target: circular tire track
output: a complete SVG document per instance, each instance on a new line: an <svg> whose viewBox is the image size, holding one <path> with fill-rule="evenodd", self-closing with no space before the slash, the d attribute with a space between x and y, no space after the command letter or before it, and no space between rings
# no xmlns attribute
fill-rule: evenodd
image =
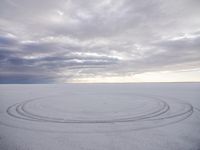
<svg viewBox="0 0 200 150"><path fill-rule="evenodd" d="M0 122L5 125L30 130L34 130L52 132L110 132L121 131L140 130L154 128L168 125L172 124L177 123L186 119L193 113L193 105L186 103L182 103L167 101L154 96L138 95L141 97L149 98L149 104L154 102L155 107L152 111L151 109L144 112L142 110L140 113L131 115L128 113L122 117L120 116L116 118L103 119L95 118L91 119L87 119L83 118L84 119L76 118L72 119L63 117L56 117L41 115L31 112L27 106L33 103L41 103L43 100L43 98L37 98L29 100L9 106L6 111L7 115L11 117L13 121L17 122L18 124L10 125L12 121L8 123ZM32 121L33 125L29 125Z"/></svg>
<svg viewBox="0 0 200 150"><path fill-rule="evenodd" d="M165 112L169 110L169 106L166 102L162 101L158 102L162 105L158 109L148 114L130 117L124 118L115 119L105 120L73 120L60 118L56 118L44 116L41 116L34 114L31 113L25 108L27 104L33 100L29 101L27 101L16 105L10 106L7 110L7 112L10 116L25 120L33 121L57 123L83 123L87 124L94 123L112 123L123 122L127 122L138 121L143 119L147 119L158 116L165 113Z"/></svg>

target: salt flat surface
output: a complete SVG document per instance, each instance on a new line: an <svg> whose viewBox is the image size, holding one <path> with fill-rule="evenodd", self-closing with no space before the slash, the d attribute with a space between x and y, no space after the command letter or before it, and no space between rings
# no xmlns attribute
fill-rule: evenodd
<svg viewBox="0 0 200 150"><path fill-rule="evenodd" d="M93 150L163 150L200 150L200 83L137 83L135 84L75 84L29 85L0 85L0 150Z"/></svg>

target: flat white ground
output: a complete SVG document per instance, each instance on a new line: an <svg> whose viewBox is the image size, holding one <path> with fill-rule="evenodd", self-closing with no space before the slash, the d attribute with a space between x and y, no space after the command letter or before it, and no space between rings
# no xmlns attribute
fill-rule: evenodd
<svg viewBox="0 0 200 150"><path fill-rule="evenodd" d="M94 150L185 150L200 150L200 83L138 83L134 84L89 84L33 85L0 85L0 150Z"/></svg>

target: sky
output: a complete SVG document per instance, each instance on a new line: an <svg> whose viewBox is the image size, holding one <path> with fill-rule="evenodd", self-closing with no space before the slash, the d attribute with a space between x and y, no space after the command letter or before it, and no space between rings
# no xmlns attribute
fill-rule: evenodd
<svg viewBox="0 0 200 150"><path fill-rule="evenodd" d="M57 0L0 0L0 83L72 83L137 82L195 82L200 81L200 0L144 0Z"/></svg>

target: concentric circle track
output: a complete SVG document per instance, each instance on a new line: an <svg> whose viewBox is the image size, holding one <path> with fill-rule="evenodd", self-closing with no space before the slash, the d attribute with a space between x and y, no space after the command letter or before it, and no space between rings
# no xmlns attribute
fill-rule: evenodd
<svg viewBox="0 0 200 150"><path fill-rule="evenodd" d="M164 100L157 97L138 95L133 96L135 99L124 97L119 98L113 97L113 100L107 99L103 99L98 102L97 106L94 106L93 96L88 98L91 100L62 100L63 96L59 96L51 98L38 98L29 100L9 106L6 111L6 112L9 117L4 116L4 124L14 124L14 126L26 129L34 130L66 132L70 131L75 132L104 132L122 130L135 130L148 129L157 127L164 126L179 122L189 117L193 112L193 106L187 103L182 103L176 102L172 100ZM68 106L72 104L72 108ZM124 104L121 107L120 104ZM80 104L83 105L76 106Z"/></svg>

